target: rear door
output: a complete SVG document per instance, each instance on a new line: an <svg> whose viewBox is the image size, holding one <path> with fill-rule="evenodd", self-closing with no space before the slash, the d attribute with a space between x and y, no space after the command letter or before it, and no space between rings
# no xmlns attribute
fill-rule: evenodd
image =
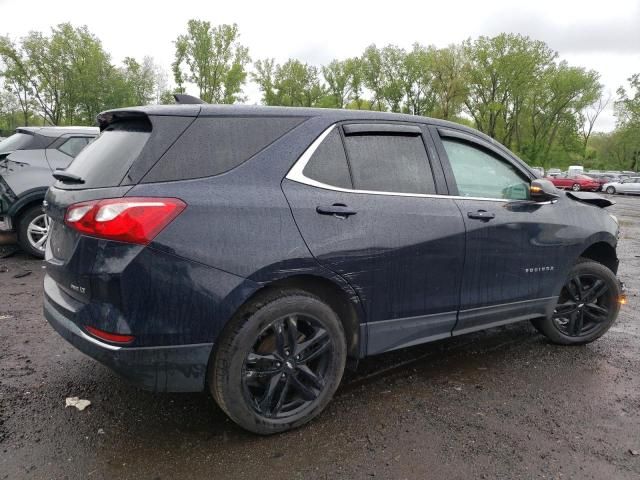
<svg viewBox="0 0 640 480"><path fill-rule="evenodd" d="M625 187L625 193L634 194L640 194L640 178L630 178L625 182L623 186Z"/></svg>
<svg viewBox="0 0 640 480"><path fill-rule="evenodd" d="M464 251L464 224L454 200L443 195L445 187L442 169L426 151L434 146L418 125L349 123L345 125L336 125L324 132L299 160L283 182L283 188L298 226L309 248L318 261L347 280L359 295L368 319L368 355L448 336L456 321Z"/></svg>
<svg viewBox="0 0 640 480"><path fill-rule="evenodd" d="M459 320L453 333L464 333L513 321L542 316L554 303L554 289L565 270L571 246L563 237L564 219L554 213L555 204L550 203L537 203L529 201L530 182L534 177L520 163L492 144L474 135L450 129L433 129L434 136L439 140L438 145L450 188L462 213L466 228L465 264L461 290Z"/></svg>

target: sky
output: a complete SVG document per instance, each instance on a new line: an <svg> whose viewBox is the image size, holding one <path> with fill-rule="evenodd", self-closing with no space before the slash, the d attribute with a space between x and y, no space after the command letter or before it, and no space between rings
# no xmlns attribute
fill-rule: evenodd
<svg viewBox="0 0 640 480"><path fill-rule="evenodd" d="M147 54L168 71L173 58L175 38L186 30L187 19L195 18L216 23L237 23L241 34L241 42L248 47L253 60L272 57L281 62L293 57L305 62L318 65L360 54L370 44L394 44L408 49L414 42L442 47L482 35L493 35L503 32L520 33L545 42L570 64L598 71L606 93L615 97L615 92L632 74L640 72L640 0L527 0L386 1L324 0L320 2L299 1L207 1L185 0L169 2L140 0L112 0L102 3L77 0L0 0L0 34L18 39L32 30L48 32L52 26L68 21L75 25L85 25L100 38L116 64L127 55L142 59ZM599 118L595 130L610 131L615 125L612 104ZM260 93L253 84L245 87L249 103L260 102Z"/></svg>

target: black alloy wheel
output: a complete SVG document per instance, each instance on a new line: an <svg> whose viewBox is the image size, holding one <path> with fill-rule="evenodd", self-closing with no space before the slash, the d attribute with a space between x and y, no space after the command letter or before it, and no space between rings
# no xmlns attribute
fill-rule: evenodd
<svg viewBox="0 0 640 480"><path fill-rule="evenodd" d="M612 296L607 283L596 275L590 274L575 274L564 286L553 316L554 323L557 329L567 336L578 337L587 335L602 324L608 321L612 304L617 301Z"/></svg>
<svg viewBox="0 0 640 480"><path fill-rule="evenodd" d="M281 290L266 294L243 307L227 325L222 333L209 365L208 384L213 397L225 413L240 426L255 433L266 435L286 431L307 423L323 411L339 386L345 368L347 353L346 338L341 320L332 308L320 298L302 290Z"/></svg>
<svg viewBox="0 0 640 480"><path fill-rule="evenodd" d="M257 414L271 418L284 418L304 409L314 402L325 387L327 368L334 349L330 336L317 319L309 316L292 314L274 321L259 335L250 352L246 357L242 377L244 394L247 400Z"/></svg>
<svg viewBox="0 0 640 480"><path fill-rule="evenodd" d="M581 258L571 269L568 273L567 280L562 288L553 312L549 317L533 320L533 325L553 342L565 345L577 345L592 342L604 334L616 320L619 311L622 292L620 283L613 272L604 265L592 260Z"/></svg>

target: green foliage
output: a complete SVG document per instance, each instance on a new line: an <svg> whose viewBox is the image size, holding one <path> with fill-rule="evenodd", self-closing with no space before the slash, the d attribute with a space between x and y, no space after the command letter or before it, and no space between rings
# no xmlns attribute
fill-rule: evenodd
<svg viewBox="0 0 640 480"><path fill-rule="evenodd" d="M263 94L263 102L267 105L272 105L306 107L315 107L320 106L321 100L325 102L325 106L332 106L329 99L324 99L325 91L321 84L317 67L292 59L281 65L276 63L272 58L261 61L257 61L255 65L256 71L253 75L253 79L258 85Z"/></svg>
<svg viewBox="0 0 640 480"><path fill-rule="evenodd" d="M173 67L174 78L180 90L184 91L186 83L193 83L198 87L200 98L209 103L225 103L229 104L244 100L242 89L247 77L246 67L250 60L247 48L238 42L240 35L236 24L230 25L224 24L213 27L209 21L192 20L188 21L186 34L179 36L175 42L176 49ZM183 69L186 64L187 70Z"/></svg>
<svg viewBox="0 0 640 480"><path fill-rule="evenodd" d="M259 87L264 105L357 109L399 112L445 119L474 127L504 144L532 165L564 168L571 164L582 164L588 168L640 169L640 73L632 76L627 85L619 88L614 104L618 122L616 130L608 134L593 133L595 122L610 100L603 97L598 73L560 61L557 54L544 43L522 35L505 33L492 37L483 36L443 48L416 43L408 50L395 45L369 46L359 56L334 60L320 67L292 58L279 64L273 59L257 60L249 76ZM0 131L10 130L19 125L40 124L93 124L97 113L109 108L152 103L174 103L173 93L183 93L193 84L204 101L212 103L234 103L244 101L243 89L248 78L249 55L247 47L241 44L238 25L213 25L207 21L193 19L188 21L185 33L177 37L172 71L175 88L168 84L167 75L147 56L141 61L127 56L121 66L114 65L101 43L87 28L63 24L52 29L49 35L34 31L18 41L0 36Z"/></svg>
<svg viewBox="0 0 640 480"><path fill-rule="evenodd" d="M5 91L17 98L22 117L22 124L32 124L34 115L41 117L39 123L43 122L54 125L94 125L96 115L101 111L109 108L147 103L153 99L156 82L156 68L151 58L144 58L142 65L132 58L126 58L122 68L115 67L100 41L85 27L74 27L67 23L54 27L49 36L33 31L16 43L5 37L0 39L0 62L4 65L2 76Z"/></svg>

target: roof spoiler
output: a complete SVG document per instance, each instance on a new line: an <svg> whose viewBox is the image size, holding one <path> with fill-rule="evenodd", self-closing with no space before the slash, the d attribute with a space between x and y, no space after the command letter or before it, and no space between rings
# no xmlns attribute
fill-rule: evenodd
<svg viewBox="0 0 640 480"><path fill-rule="evenodd" d="M207 104L203 100L197 97L191 95L185 94L173 94L174 98L176 102L176 104Z"/></svg>

